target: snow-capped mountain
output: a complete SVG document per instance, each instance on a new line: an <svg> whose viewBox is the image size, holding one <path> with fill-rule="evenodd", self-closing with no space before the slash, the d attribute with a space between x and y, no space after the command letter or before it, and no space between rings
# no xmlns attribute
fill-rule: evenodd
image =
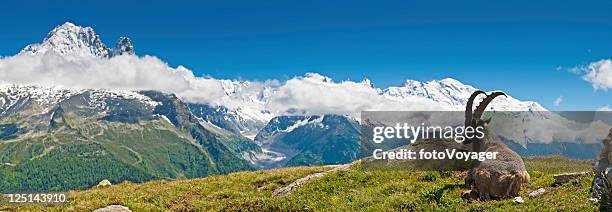
<svg viewBox="0 0 612 212"><path fill-rule="evenodd" d="M252 108L244 108L242 107L231 110L224 106L214 106L209 104L189 103L188 106L189 110L196 116L211 124L232 132L240 134L251 139L257 134L258 130L264 127L267 121L268 120L246 115L242 112L244 109L248 110ZM258 111L252 111L248 114Z"/></svg>
<svg viewBox="0 0 612 212"><path fill-rule="evenodd" d="M144 104L152 106L159 104L158 102L153 101L149 98L135 91L123 91L99 89L67 89L56 87L47 87L27 85L0 85L0 108L9 109L19 105L23 101L31 101L37 104L37 108L42 112L48 112L50 108L48 107L62 101L76 96L80 94L87 93L89 94L88 101L88 107L92 108L107 109L109 106L103 102L106 99L120 98L122 99L138 101Z"/></svg>
<svg viewBox="0 0 612 212"><path fill-rule="evenodd" d="M259 132L255 138L255 143L261 146L264 151L271 152L282 156L280 160L274 161L267 163L267 167L284 166L309 165L340 164L347 163L358 158L360 130L358 122L353 117L338 115L324 115L322 116L314 115L312 116L279 116L274 118Z"/></svg>
<svg viewBox="0 0 612 212"><path fill-rule="evenodd" d="M120 37L116 43L115 48L112 49L112 55L120 55L124 54L135 55L135 51L134 47L130 38L126 37Z"/></svg>
<svg viewBox="0 0 612 212"><path fill-rule="evenodd" d="M439 80L434 80L426 82L422 82L413 80L407 80L402 87L390 87L382 91L382 95L388 98L401 101L415 97L419 97L427 99L437 103L445 109L450 111L459 110L465 110L465 106L470 95L477 89L470 85L464 84L457 80L450 78ZM530 101L522 101L509 96L505 98L499 98L494 101L488 106L487 110L498 111L546 111L546 109L536 102ZM484 96L479 97L484 99Z"/></svg>
<svg viewBox="0 0 612 212"><path fill-rule="evenodd" d="M19 54L43 54L49 51L53 51L61 55L81 56L90 57L99 57L101 58L124 54L134 54L134 48L129 38L124 37L120 37L114 49L109 48L102 42L100 38L91 27L86 27L78 26L69 22L68 22L56 27L50 32L48 34L41 43L31 44L25 47Z"/></svg>
<svg viewBox="0 0 612 212"><path fill-rule="evenodd" d="M437 110L454 111L464 111L468 97L478 88L464 84L457 80L451 78L447 78L442 80L435 80L424 82L409 80L402 86L390 87L383 89L374 87L370 81L366 79L358 84L371 89L383 98L392 102L399 102L406 105L411 105L416 102L426 104L422 109L418 108L403 109L399 108L399 110L431 110L431 108L440 108ZM238 124L243 126L256 127L252 128L236 127L243 132L249 132L248 137L253 138L253 132L257 132L270 120L274 117L282 115L303 115L299 113L295 114L291 111L275 111L268 108L275 99L280 86L257 86L253 83L224 80L226 90L226 94L218 101L221 108L216 110L227 110L226 120L241 120L240 123L259 123L257 124ZM506 97L501 97L492 102L486 109L490 111L540 111L548 111L538 103L533 101L521 101L509 95ZM334 83L329 77L323 77L321 82L323 87ZM485 96L481 95L477 101L478 102ZM352 115L350 114L339 114L342 115ZM358 114L359 110L354 112Z"/></svg>
<svg viewBox="0 0 612 212"><path fill-rule="evenodd" d="M223 88L220 97L208 102L190 102L189 108L194 115L227 130L241 134L252 139L271 119L280 115L328 114L328 112L311 114L303 109L292 111L292 107L282 111L272 107L285 97L279 97L279 91L284 85L280 83L275 83L233 80L213 80ZM451 78L446 79L423 82L408 80L401 86L396 86L385 88L376 88L369 79L354 83L357 88L377 95L375 101L387 101L397 103L400 107L393 107L394 110L402 110L401 105L418 105L413 103L419 102L418 106L423 105L422 109L437 108L441 110L464 110L464 106L468 97L476 88ZM67 22L54 28L44 39L42 43L29 45L22 50L20 54L43 54L50 51L66 56L88 58L88 57L105 58L125 54L135 54L135 50L131 40L126 37L119 38L114 48L108 48L101 40L91 27L83 27ZM488 110L518 111L543 111L547 110L537 103L530 101L521 101L510 96L506 98L499 98L490 105ZM321 88L322 92L327 89L332 89L339 84L328 77L317 74L308 73L302 79L312 82ZM349 113L337 112L343 115L350 115L359 116L359 111L349 111ZM405 110L419 110L419 107L412 107ZM367 107L358 107L358 110L367 110ZM378 104L385 109L385 102ZM32 92L45 92L43 88L41 91L30 91ZM56 101L52 98L47 101ZM363 98L359 96L350 98Z"/></svg>
<svg viewBox="0 0 612 212"><path fill-rule="evenodd" d="M247 120L252 120L258 122L266 122L276 116L266 109L266 105L272 95L274 95L277 89L272 85L256 83L248 81L226 80L220 80L225 93L226 94L215 102L217 104L228 108L234 112L237 115Z"/></svg>
<svg viewBox="0 0 612 212"><path fill-rule="evenodd" d="M189 107L193 114L209 122L227 130L241 134L251 139L253 139L260 129L264 127L268 121L277 116L266 109L266 105L270 98L275 93L277 88L272 85L251 82L247 81L225 80L219 80L224 91L223 95L214 102L210 103L190 103Z"/></svg>
<svg viewBox="0 0 612 212"><path fill-rule="evenodd" d="M53 127L53 119L58 115L58 111L67 111L87 117L108 120L118 118L125 120L129 119L138 120L146 120L157 119L153 109L162 104L139 92L123 91L115 91L100 89L66 89L55 87L49 87L18 85L0 85L0 119L10 119L13 117L19 117L18 121L23 127L20 128L20 133L40 133L49 130L49 127Z"/></svg>

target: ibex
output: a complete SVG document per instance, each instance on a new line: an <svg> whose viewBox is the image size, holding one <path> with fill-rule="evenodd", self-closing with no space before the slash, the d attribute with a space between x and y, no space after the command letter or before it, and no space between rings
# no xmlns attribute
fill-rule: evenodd
<svg viewBox="0 0 612 212"><path fill-rule="evenodd" d="M482 199L503 199L518 196L522 183L529 182L530 177L526 169L522 158L500 141L491 136L487 126L491 119L485 120L481 118L488 104L495 98L499 96L507 96L502 92L495 92L489 95L482 91L476 90L469 98L466 106L465 117L465 127L483 127L485 132L484 138L480 139L476 138L468 140L464 143L472 143L473 151L478 152L486 151L487 152L498 152L496 160L475 161L471 168L465 181L476 195ZM480 93L486 96L473 112L472 110L473 102Z"/></svg>

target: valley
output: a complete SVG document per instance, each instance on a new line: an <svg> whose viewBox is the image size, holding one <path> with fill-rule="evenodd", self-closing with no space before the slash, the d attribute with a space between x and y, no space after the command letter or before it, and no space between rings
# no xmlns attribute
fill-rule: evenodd
<svg viewBox="0 0 612 212"><path fill-rule="evenodd" d="M105 178L114 184L128 181L137 183L155 180L181 180L221 175L235 172L298 166L319 166L350 163L360 159L360 141L362 122L361 111L463 111L468 97L478 89L452 78L424 81L407 80L401 85L377 88L367 79L360 81L336 81L317 73L309 73L291 78L284 82L217 79L210 77L197 77L188 69L182 66L173 68L154 56L138 54L130 38L120 37L113 47L107 47L91 27L83 27L67 22L52 29L41 42L28 45L16 55L5 57L2 70L24 59L34 64L16 74L4 74L0 84L0 167L0 191L61 191L90 188ZM510 147L524 156L561 155L582 159L593 159L601 149L601 144L547 143L526 137L533 143L507 141ZM487 111L525 111L523 120L548 120L551 113L537 102L517 99L509 96L497 100L486 107ZM37 72L40 67L45 78L22 77ZM71 81L63 71L70 71L78 76L76 81ZM62 68L50 71L45 68L49 64L60 64ZM119 78L124 71L132 71L129 77ZM96 84L103 77L109 77L106 84ZM166 83L166 78L185 84ZM141 69L133 64L148 66Z"/></svg>

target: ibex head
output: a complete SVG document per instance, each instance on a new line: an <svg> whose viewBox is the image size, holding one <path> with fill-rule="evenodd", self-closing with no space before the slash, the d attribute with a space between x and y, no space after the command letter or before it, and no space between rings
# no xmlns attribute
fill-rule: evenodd
<svg viewBox="0 0 612 212"><path fill-rule="evenodd" d="M490 120L485 120L481 119L484 112L489 103L495 98L502 95L507 97L505 93L501 92L494 92L488 95L484 92L479 90L474 91L468 99L466 106L465 117L465 127L471 127L475 128L480 126L486 129L486 126ZM482 141L469 139L463 143L468 144L474 142L474 148L476 151L480 150ZM473 101L481 94L487 95L473 111Z"/></svg>

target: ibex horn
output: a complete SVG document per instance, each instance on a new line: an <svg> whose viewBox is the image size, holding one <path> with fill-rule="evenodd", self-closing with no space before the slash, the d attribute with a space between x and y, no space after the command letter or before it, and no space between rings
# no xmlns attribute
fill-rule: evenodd
<svg viewBox="0 0 612 212"><path fill-rule="evenodd" d="M477 90L473 92L469 98L466 105L465 116L465 126L468 126L472 118L473 107L473 103L476 97L481 94L485 94L486 96L486 93L480 90Z"/></svg>
<svg viewBox="0 0 612 212"><path fill-rule="evenodd" d="M502 95L506 97L508 96L505 93L501 92L494 92L486 97L476 108L474 114L474 118L476 119L480 119L489 103L496 97Z"/></svg>

